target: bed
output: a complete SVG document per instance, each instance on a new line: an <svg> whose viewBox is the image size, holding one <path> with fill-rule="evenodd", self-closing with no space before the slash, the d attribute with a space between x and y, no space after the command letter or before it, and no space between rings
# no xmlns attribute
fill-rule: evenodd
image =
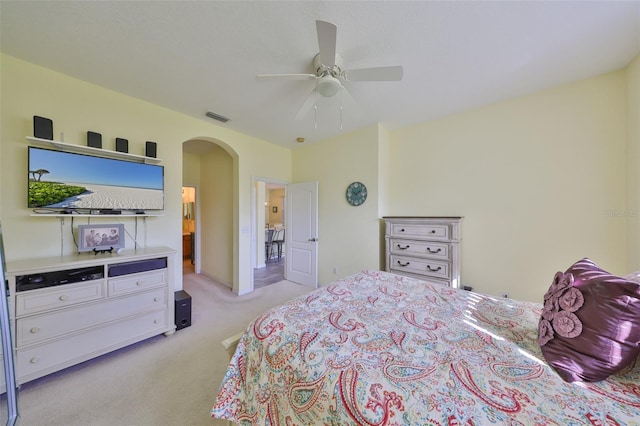
<svg viewBox="0 0 640 426"><path fill-rule="evenodd" d="M242 336L232 357L211 412L213 417L249 425L621 425L640 425L640 366L635 363L604 381L567 383L545 362L538 340L538 326L543 304L492 297L380 271L363 271L272 309L254 320Z"/></svg>

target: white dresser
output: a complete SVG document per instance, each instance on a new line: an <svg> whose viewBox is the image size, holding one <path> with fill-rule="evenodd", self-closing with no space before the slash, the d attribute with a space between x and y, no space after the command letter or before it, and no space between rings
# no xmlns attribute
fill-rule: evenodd
<svg viewBox="0 0 640 426"><path fill-rule="evenodd" d="M174 287L173 283L174 251L167 248L125 250L120 255L83 253L75 256L31 260L7 263L7 276L9 287L9 305L14 335L16 377L18 385L161 333L168 335L175 331L174 316Z"/></svg>
<svg viewBox="0 0 640 426"><path fill-rule="evenodd" d="M461 287L460 278L460 228L462 217L425 217L387 216L383 218L385 222L385 251L386 271L436 282L456 288Z"/></svg>

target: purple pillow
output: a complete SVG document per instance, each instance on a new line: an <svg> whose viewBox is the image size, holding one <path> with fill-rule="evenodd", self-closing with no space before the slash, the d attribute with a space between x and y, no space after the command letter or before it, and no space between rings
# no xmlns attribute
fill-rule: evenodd
<svg viewBox="0 0 640 426"><path fill-rule="evenodd" d="M544 305L538 333L541 350L546 360L566 382L578 381L593 382L603 380L633 363L640 353L640 284L611 274L601 269L590 259L585 258L575 263L564 273L558 272L544 298Z"/></svg>

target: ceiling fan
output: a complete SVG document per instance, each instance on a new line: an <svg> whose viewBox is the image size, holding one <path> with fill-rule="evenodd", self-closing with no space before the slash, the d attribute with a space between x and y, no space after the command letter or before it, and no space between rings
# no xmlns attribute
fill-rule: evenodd
<svg viewBox="0 0 640 426"><path fill-rule="evenodd" d="M355 103L351 96L342 83L346 81L400 81L403 76L403 66L392 66L354 69L348 70L343 69L343 58L336 50L336 42L337 26L329 22L317 20L316 25L319 49L319 53L313 59L315 74L265 74L257 75L256 79L306 80L315 81L315 86L296 115L296 120L300 120L305 117L311 108L315 105L317 94L330 98L340 93L342 98L346 97L348 101Z"/></svg>

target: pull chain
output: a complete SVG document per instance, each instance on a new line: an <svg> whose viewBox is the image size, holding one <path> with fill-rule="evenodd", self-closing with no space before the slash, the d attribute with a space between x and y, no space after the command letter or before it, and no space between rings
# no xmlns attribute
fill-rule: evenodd
<svg viewBox="0 0 640 426"><path fill-rule="evenodd" d="M317 90L314 95L314 127L316 130L318 126L317 121Z"/></svg>
<svg viewBox="0 0 640 426"><path fill-rule="evenodd" d="M340 129L342 132L343 128L343 113L342 94L343 92L341 88L340 93L340 104L339 108L340 114Z"/></svg>

